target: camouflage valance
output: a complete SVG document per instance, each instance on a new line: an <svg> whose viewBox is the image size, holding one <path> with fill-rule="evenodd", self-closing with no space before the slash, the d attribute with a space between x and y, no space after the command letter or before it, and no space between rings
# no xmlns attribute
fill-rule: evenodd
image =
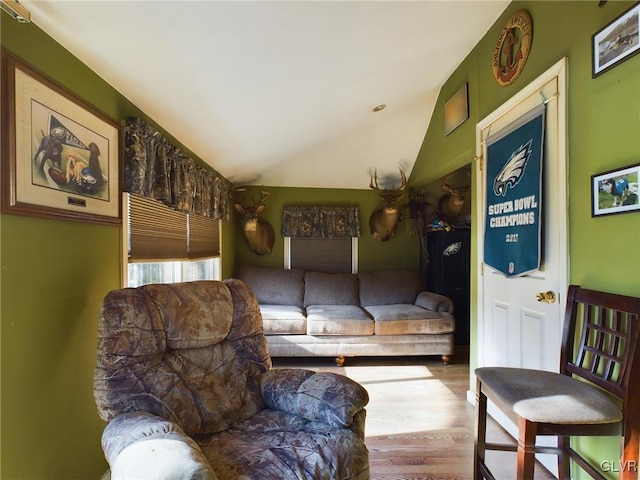
<svg viewBox="0 0 640 480"><path fill-rule="evenodd" d="M149 198L160 200L167 205L180 211L220 219L228 219L228 183L217 173L197 165L194 160L182 152L179 148L168 143L158 131L137 118L129 117L123 121L124 146L124 165L123 191Z"/></svg>
<svg viewBox="0 0 640 480"><path fill-rule="evenodd" d="M355 206L338 207L332 206L289 206L283 208L282 236L300 238L321 238L360 237L359 216L359 207Z"/></svg>

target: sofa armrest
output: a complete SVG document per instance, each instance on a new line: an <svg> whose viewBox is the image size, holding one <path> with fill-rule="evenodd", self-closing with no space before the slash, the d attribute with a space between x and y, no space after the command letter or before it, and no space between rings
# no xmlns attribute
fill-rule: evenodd
<svg viewBox="0 0 640 480"><path fill-rule="evenodd" d="M194 480L213 480L217 478L202 451L195 441L184 432L180 426L166 419L144 412L129 412L118 416L109 422L102 435L102 446L111 470L111 480L128 479L172 479L176 478Z"/></svg>
<svg viewBox="0 0 640 480"><path fill-rule="evenodd" d="M300 416L312 421L322 421L336 427L343 428L351 426L356 415L365 407L369 400L367 391L358 383L344 376L326 372L317 372L301 369L275 369L267 371L263 376L261 386L264 401L269 408Z"/></svg>
<svg viewBox="0 0 640 480"><path fill-rule="evenodd" d="M451 299L445 296L433 292L423 291L416 297L415 305L419 306L428 310L445 313L454 313L454 305Z"/></svg>

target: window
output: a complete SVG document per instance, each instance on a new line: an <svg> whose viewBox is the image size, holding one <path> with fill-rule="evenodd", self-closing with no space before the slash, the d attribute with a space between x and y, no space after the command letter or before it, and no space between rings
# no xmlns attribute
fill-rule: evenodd
<svg viewBox="0 0 640 480"><path fill-rule="evenodd" d="M358 237L318 238L305 238L285 237L285 268L296 268L331 273L358 273Z"/></svg>
<svg viewBox="0 0 640 480"><path fill-rule="evenodd" d="M285 206L283 210L283 220L282 231L285 242L285 268L297 268L332 273L357 273L358 266L359 206Z"/></svg>
<svg viewBox="0 0 640 480"><path fill-rule="evenodd" d="M189 261L133 263L128 263L128 274L127 287L133 287L153 283L173 283L182 281L203 280L221 280L220 263L220 257L201 260Z"/></svg>
<svg viewBox="0 0 640 480"><path fill-rule="evenodd" d="M150 283L170 283L184 281L221 279L219 220L197 215L190 215L170 208L158 201L126 193L123 203L126 207L124 212L123 246L127 254L127 262L124 269L123 285L134 287Z"/></svg>

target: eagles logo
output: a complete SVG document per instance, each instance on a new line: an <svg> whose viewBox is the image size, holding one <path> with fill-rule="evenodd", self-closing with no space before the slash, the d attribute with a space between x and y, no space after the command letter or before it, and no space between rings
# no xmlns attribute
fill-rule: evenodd
<svg viewBox="0 0 640 480"><path fill-rule="evenodd" d="M66 135L66 131L64 128L60 127L52 127L50 131L50 136L53 137L60 139L64 139Z"/></svg>
<svg viewBox="0 0 640 480"><path fill-rule="evenodd" d="M494 181L493 189L496 196L500 195L505 196L508 187L514 188L521 179L532 151L531 147L533 139L527 143L520 146L517 150L513 152L510 158L496 177Z"/></svg>
<svg viewBox="0 0 640 480"><path fill-rule="evenodd" d="M443 253L444 256L450 256L454 255L459 252L462 246L462 242L456 242L447 246Z"/></svg>

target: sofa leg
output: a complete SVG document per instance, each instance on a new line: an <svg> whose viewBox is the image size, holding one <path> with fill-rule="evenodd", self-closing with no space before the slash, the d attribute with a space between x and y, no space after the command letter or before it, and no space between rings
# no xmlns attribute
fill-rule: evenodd
<svg viewBox="0 0 640 480"><path fill-rule="evenodd" d="M335 358L335 362L337 366L341 367L343 366L345 361L345 357L343 356L339 356Z"/></svg>
<svg viewBox="0 0 640 480"><path fill-rule="evenodd" d="M453 357L454 356L447 354L441 356L442 360L445 365L449 365L452 361Z"/></svg>

